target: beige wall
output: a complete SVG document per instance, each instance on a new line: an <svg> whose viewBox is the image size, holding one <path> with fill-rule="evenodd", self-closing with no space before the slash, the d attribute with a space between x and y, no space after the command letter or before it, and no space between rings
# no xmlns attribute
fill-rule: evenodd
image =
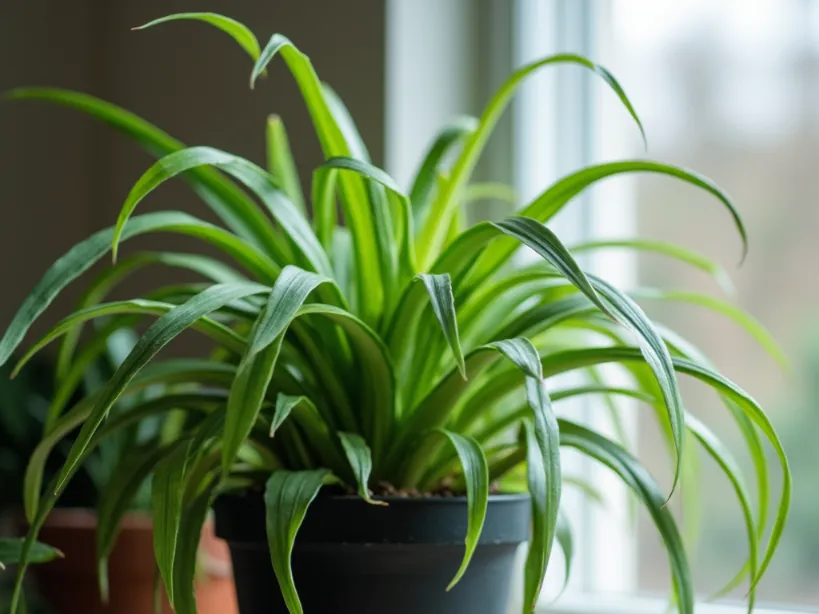
<svg viewBox="0 0 819 614"><path fill-rule="evenodd" d="M170 12L197 9L226 13L250 25L263 44L274 30L286 34L311 57L321 77L333 85L350 108L377 164L383 158L384 88L384 11L381 0L269 0L178 2L166 0L3 0L0 4L0 92L20 85L56 85L87 91L127 107L189 144L208 144L263 162L263 132L266 115L274 111L284 118L305 181L322 158L296 87L280 62L275 62L268 79L253 92L248 89L249 59L227 36L199 23L177 23L142 32L131 32L129 28ZM95 230L110 225L131 184L151 161L129 141L73 112L29 102L0 103L0 329L4 329L19 304L49 264L72 245ZM168 208L184 209L209 218L207 210L179 182L163 187L142 209ZM37 330L64 314L83 282L47 313ZM182 244L166 238L141 240L140 246L182 248ZM132 295L147 283L144 277L125 292Z"/></svg>

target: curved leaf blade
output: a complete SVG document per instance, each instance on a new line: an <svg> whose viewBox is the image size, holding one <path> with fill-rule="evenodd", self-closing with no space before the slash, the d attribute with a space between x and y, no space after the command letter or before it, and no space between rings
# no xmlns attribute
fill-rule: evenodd
<svg viewBox="0 0 819 614"><path fill-rule="evenodd" d="M591 252L600 250L617 249L633 250L664 255L697 268L710 275L726 293L733 294L735 289L732 281L726 270L720 264L698 252L681 245L663 241L639 238L627 238L625 239L601 239L584 242L571 247L570 251L574 253Z"/></svg>
<svg viewBox="0 0 819 614"><path fill-rule="evenodd" d="M222 474L227 476L241 446L250 432L257 418L274 370L286 329L313 290L330 279L288 264L282 271L272 289L267 303L255 322L249 336L247 347L240 362L235 379L231 387L222 442Z"/></svg>
<svg viewBox="0 0 819 614"><path fill-rule="evenodd" d="M18 346L33 322L39 317L65 287L99 260L109 251L114 233L113 227L98 232L72 248L51 266L18 310L0 342L0 365L4 364ZM243 260L264 278L268 277L271 271L265 257L233 235L186 214L175 212L159 212L135 217L123 232L122 240L152 232L180 232L194 236L204 237Z"/></svg>
<svg viewBox="0 0 819 614"><path fill-rule="evenodd" d="M272 565L284 600L290 614L304 614L294 581L291 564L292 551L297 534L309 506L320 490L331 478L330 472L324 468L315 470L294 472L288 471L275 471L267 481L264 496L266 508L266 526Z"/></svg>
<svg viewBox="0 0 819 614"><path fill-rule="evenodd" d="M675 593L679 611L683 614L694 614L693 581L682 540L671 513L665 504L665 498L657 485L643 466L623 448L604 437L586 428L566 420L559 420L561 445L574 447L609 467L631 488L642 502L651 516L666 546L666 551L669 556Z"/></svg>
<svg viewBox="0 0 819 614"><path fill-rule="evenodd" d="M353 433L339 432L338 435L345 453L346 457L357 483L358 495L369 504L388 506L386 502L372 499L368 488L368 484L372 470L372 456L369 447L364 439L359 435Z"/></svg>
<svg viewBox="0 0 819 614"><path fill-rule="evenodd" d="M182 517L184 486L190 451L189 446L179 446L158 464L153 474L152 485L151 503L154 549L157 565L172 607L174 603L174 584L173 580L174 562Z"/></svg>
<svg viewBox="0 0 819 614"><path fill-rule="evenodd" d="M18 563L22 557L24 543L24 539L8 538L2 538L0 541L0 572L4 569L5 565ZM39 542L35 542L32 547L28 555L28 561L31 563L46 563L64 556L59 550L53 547Z"/></svg>
<svg viewBox="0 0 819 614"><path fill-rule="evenodd" d="M459 337L456 312L451 280L449 274L418 274L415 279L422 281L428 293L432 309L441 327L443 333L453 353L458 368L463 378L467 380L466 367Z"/></svg>
<svg viewBox="0 0 819 614"><path fill-rule="evenodd" d="M606 84L613 90L637 124L643 137L645 137L642 124L624 90L609 71L581 56L573 54L560 54L537 60L516 70L495 93L482 114L478 128L469 138L454 165L449 179L438 194L433 204L426 222L420 230L416 244L421 258L421 267L424 271L438 255L441 249L451 217L460 199L461 194L467 183L490 136L521 82L542 67L554 64L575 64L591 70L601 77Z"/></svg>
<svg viewBox="0 0 819 614"><path fill-rule="evenodd" d="M468 513L467 533L465 539L465 552L460 567L447 587L447 591L451 590L460 580L466 571L476 548L481 534L487 510L489 493L489 473L487 461L480 444L471 437L465 436L443 429L436 430L447 438L457 453L465 478Z"/></svg>
<svg viewBox="0 0 819 614"><path fill-rule="evenodd" d="M192 20L201 21L209 24L231 36L254 61L258 59L260 52L260 46L254 34L243 24L231 18L213 12L189 12L169 15L151 21L141 26L132 29L137 30L143 30L167 22L179 20Z"/></svg>

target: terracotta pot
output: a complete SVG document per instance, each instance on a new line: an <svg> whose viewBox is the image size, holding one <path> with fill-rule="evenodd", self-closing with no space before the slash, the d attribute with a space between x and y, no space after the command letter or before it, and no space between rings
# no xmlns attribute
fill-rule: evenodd
<svg viewBox="0 0 819 614"><path fill-rule="evenodd" d="M73 509L58 509L53 511L40 534L40 540L56 547L65 554L65 558L44 565L32 566L31 571L39 592L55 614L147 614L153 612L155 568L151 520L147 514L129 513L123 520L120 532L109 562L110 603L102 604L99 595L95 561L96 535L96 517L92 511ZM208 521L203 530L200 546L201 573L195 586L199 614L238 614L228 549L225 543L214 535L212 522ZM171 614L170 606L165 599L164 612Z"/></svg>

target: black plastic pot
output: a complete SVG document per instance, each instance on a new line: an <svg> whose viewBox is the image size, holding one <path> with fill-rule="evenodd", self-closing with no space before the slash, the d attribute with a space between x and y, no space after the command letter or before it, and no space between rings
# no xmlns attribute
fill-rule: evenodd
<svg viewBox="0 0 819 614"><path fill-rule="evenodd" d="M383 498L390 506L373 506L354 496L319 496L309 508L296 540L292 563L296 585L306 614L505 614L518 546L528 539L530 526L529 495L491 495L481 539L466 574L449 593L446 588L462 561L467 523L466 498ZM272 568L266 537L263 500L259 494L221 496L215 503L216 532L230 547L240 612L244 614L287 614Z"/></svg>

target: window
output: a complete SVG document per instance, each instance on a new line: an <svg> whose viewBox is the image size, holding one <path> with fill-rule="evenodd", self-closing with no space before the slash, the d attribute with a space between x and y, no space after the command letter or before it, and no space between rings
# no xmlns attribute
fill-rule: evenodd
<svg viewBox="0 0 819 614"><path fill-rule="evenodd" d="M421 0L388 2L388 64L413 67L392 72L400 82L387 85L388 155L391 135L415 138L419 152L430 133L419 133L456 112L478 112L487 95L481 84L498 83L515 66L560 50L586 54L612 70L629 94L647 129L650 158L689 167L711 178L734 197L748 228L752 248L745 267L736 270L740 247L727 215L706 195L669 179L641 176L608 180L571 206L554 222L561 237L570 244L587 238L643 236L690 245L716 259L728 269L737 287L732 301L765 323L793 363L790 376L735 324L692 305L644 305L651 316L692 339L729 376L756 396L781 432L794 472L794 508L780 549L758 592L759 614L819 608L819 531L815 530L819 491L813 468L819 466L819 447L813 443L819 420L812 402L817 394L814 371L819 368L819 281L811 267L819 258L818 228L819 136L819 4L805 0L688 0L679 3L644 0ZM590 162L646 156L638 133L614 96L591 73L569 67L539 71L522 89L515 102L512 121L494 141L505 154L486 174L515 183L523 203L563 174ZM567 471L587 474L604 487L607 507L603 510L567 492L577 542L570 588L562 600L545 608L551 614L590 612L636 614L665 612L669 583L666 560L650 523L640 512L634 518L625 488L588 460L566 457ZM746 555L738 507L724 495L727 485L706 458L702 458L703 530L692 560L697 590L704 601L737 571ZM657 285L712 292L714 282L657 256L640 258L613 251L583 263L622 287ZM626 424L639 455L662 484L670 485L670 464L649 421L640 419L642 409L625 407ZM713 395L682 381L686 407L706 420L730 445L738 439ZM708 614L739 614L745 587L717 605L704 604L696 610ZM599 408L582 404L563 409L606 430ZM552 598L563 573L557 556L551 565L544 600ZM423 79L437 79L414 94L405 82L418 78L419 63L427 62ZM458 58L456 66L436 64L433 51L439 47ZM387 168L398 179L409 175L398 152ZM420 35L433 42L429 55L412 46Z"/></svg>
<svg viewBox="0 0 819 614"><path fill-rule="evenodd" d="M760 400L781 432L792 462L795 494L790 522L779 552L757 593L760 603L802 608L819 607L819 533L815 528L819 455L813 440L819 420L815 411L815 369L819 368L819 327L814 323L819 289L811 264L819 261L819 245L814 234L819 216L816 163L819 139L819 5L799 0L768 0L755 2L698 0L676 3L637 2L545 2L520 0L515 4L518 39L516 62L521 63L558 50L585 53L609 67L625 87L646 125L650 157L692 168L708 176L733 195L748 227L752 249L745 268L735 269L740 247L727 215L704 195L667 179L643 176L608 181L559 220L561 236L571 241L592 236L648 237L692 245L727 266L736 286L734 302L761 320L783 347L794 368L790 376L734 322L691 305L645 304L650 315L693 340L721 369ZM614 97L590 77L567 68L536 76L522 93L517 119L518 184L525 200L562 173L588 162L645 156L639 136ZM601 514L575 502L582 522L580 551L566 611L588 611L588 592L662 598L671 589L665 554L651 522L640 512L632 524L620 485L604 486L614 503ZM704 600L732 578L747 556L738 514L721 475L705 457L702 461L703 527L692 558L697 590ZM660 258L626 259L615 251L587 265L621 285L679 287L694 291L715 291L714 281ZM640 456L662 483L670 484L670 464L651 422L640 420L636 409L627 413ZM703 418L730 444L739 438L713 394L682 381L687 408ZM662 611L662 601L624 601L623 612ZM601 420L592 407L572 407L590 420ZM727 597L739 603L746 590L744 586ZM731 606L713 607L714 612L732 611Z"/></svg>

